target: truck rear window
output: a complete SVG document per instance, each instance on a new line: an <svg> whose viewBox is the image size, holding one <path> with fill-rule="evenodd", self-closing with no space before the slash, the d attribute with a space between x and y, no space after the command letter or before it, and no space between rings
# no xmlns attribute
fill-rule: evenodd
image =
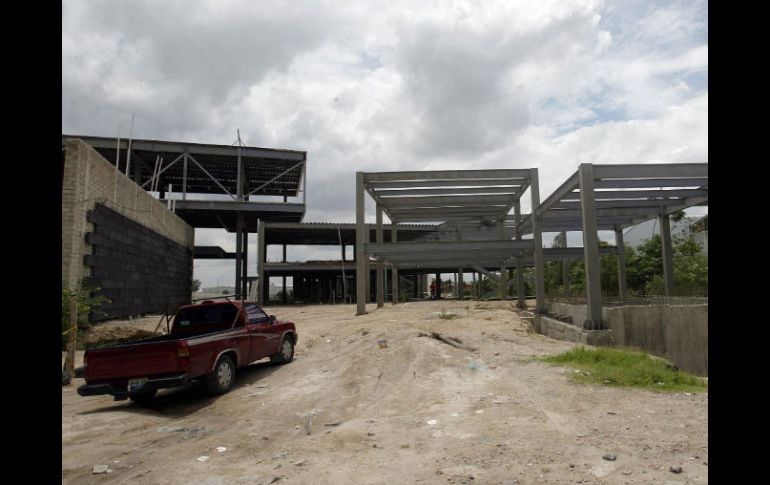
<svg viewBox="0 0 770 485"><path fill-rule="evenodd" d="M226 323L231 324L235 320L238 310L234 305L228 304L221 304L217 305L204 305L187 308L180 310L175 319L175 327L182 328L194 326L213 325Z"/></svg>

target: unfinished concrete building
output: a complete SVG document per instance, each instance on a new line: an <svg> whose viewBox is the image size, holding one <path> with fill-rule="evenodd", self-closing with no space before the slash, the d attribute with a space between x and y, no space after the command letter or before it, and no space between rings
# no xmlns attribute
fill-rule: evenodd
<svg viewBox="0 0 770 485"><path fill-rule="evenodd" d="M586 343L637 345L683 363L683 367L707 373L707 350L691 358L674 357L661 348L662 337L651 342L626 331L619 319L608 318L602 303L599 254L618 254L619 305L623 305L626 292L622 229L656 217L660 221L666 297L673 293L673 259L669 215L684 208L708 204L708 164L662 164L596 165L585 163L541 204L537 169L357 173L356 189L357 227L357 253L365 256L355 262L357 275L364 275L370 259L378 265L377 304L382 307L384 283L378 271L388 264L395 274L402 267L418 265L422 268L456 266L460 275L468 268L498 279L503 299L512 282L506 281L507 268L516 267L519 306L523 306L522 268L534 265L536 303L534 320L537 331ZM545 301L544 264L547 260L570 260L583 257L586 277L585 303L569 310L554 311L556 304ZM688 331L689 339L674 337L668 340L679 342L697 340L695 347L707 349L707 308L674 309L668 305L672 312L689 311L695 330ZM439 222L437 234L407 243L397 241L399 222ZM582 231L583 247L542 248L542 232L561 232L566 243L566 231ZM376 201L377 242L371 243L365 227L364 197L367 193ZM613 230L616 236L616 247L599 247L599 230ZM357 285L357 314L366 313L366 287L361 280ZM385 243L382 237L382 212L392 220L392 241ZM532 206L530 214L522 215L519 199L529 188ZM667 326L672 333L677 325L667 325L667 317L659 313L654 323L659 334ZM627 305L625 313L629 322L633 320L633 309ZM490 265L499 269L499 277L486 270Z"/></svg>

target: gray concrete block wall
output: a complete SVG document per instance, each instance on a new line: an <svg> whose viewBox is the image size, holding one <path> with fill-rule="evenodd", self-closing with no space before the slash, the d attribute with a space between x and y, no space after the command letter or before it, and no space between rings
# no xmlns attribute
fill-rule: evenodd
<svg viewBox="0 0 770 485"><path fill-rule="evenodd" d="M111 318L165 310L173 311L177 305L188 300L191 293L193 251L98 203L88 214L88 218L94 230L85 237L92 248L92 254L84 256L84 263L91 268L90 282L102 289L101 293L112 302L102 305L92 319L96 321Z"/></svg>

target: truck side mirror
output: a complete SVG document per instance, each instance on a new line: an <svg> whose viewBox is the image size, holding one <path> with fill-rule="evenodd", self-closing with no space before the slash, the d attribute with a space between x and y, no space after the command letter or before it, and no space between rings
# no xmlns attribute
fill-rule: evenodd
<svg viewBox="0 0 770 485"><path fill-rule="evenodd" d="M276 321L277 317L274 315L269 315L269 318L272 323L274 323Z"/></svg>

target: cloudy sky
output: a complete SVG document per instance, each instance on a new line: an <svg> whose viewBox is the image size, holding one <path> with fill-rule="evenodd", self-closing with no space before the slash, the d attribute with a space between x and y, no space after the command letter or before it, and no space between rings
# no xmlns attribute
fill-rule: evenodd
<svg viewBox="0 0 770 485"><path fill-rule="evenodd" d="M106 136L126 135L134 113L134 137L231 145L239 128L246 145L308 151L308 206L305 221L354 221L354 171L539 167L541 198L549 195L582 162L607 163L708 162L708 10L707 1L573 0L510 1L239 1L64 1L62 5L62 133ZM232 263L196 261L195 275L206 286L233 281ZM235 237L219 230L197 230L196 244L216 244L233 251ZM295 259L325 257L321 250L295 254ZM252 238L249 273L254 275L256 247Z"/></svg>

